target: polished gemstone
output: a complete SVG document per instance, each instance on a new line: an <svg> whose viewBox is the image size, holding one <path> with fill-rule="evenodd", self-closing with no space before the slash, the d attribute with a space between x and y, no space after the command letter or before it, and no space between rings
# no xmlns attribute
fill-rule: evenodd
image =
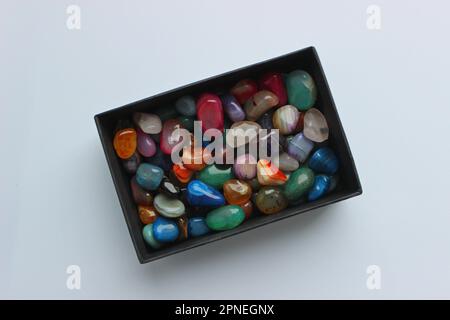
<svg viewBox="0 0 450 320"><path fill-rule="evenodd" d="M272 120L273 118L273 110L272 110L268 112L267 112L260 116L257 122L263 129L267 129L269 130L274 128Z"/></svg>
<svg viewBox="0 0 450 320"><path fill-rule="evenodd" d="M246 220L250 218L252 214L253 210L253 204L251 200L248 201L244 203L239 205L243 210L245 215L245 218Z"/></svg>
<svg viewBox="0 0 450 320"><path fill-rule="evenodd" d="M215 165L210 165L206 167L198 173L197 179L203 182L208 185L217 189L222 189L223 185L226 181L231 179L234 177L232 168L231 166L219 165L213 164Z"/></svg>
<svg viewBox="0 0 450 320"><path fill-rule="evenodd" d="M138 168L136 174L136 180L139 185L143 188L147 190L155 190L158 188L163 177L163 170L157 166L147 163L141 163Z"/></svg>
<svg viewBox="0 0 450 320"><path fill-rule="evenodd" d="M284 106L287 102L287 94L283 79L283 75L279 73L273 72L265 74L262 78L261 78L259 83L260 85L260 89L263 90L268 90L274 93L279 99L279 106Z"/></svg>
<svg viewBox="0 0 450 320"><path fill-rule="evenodd" d="M201 123L202 130L204 133L207 129L214 128L223 131L224 127L224 116L223 112L222 103L220 99L217 95L209 93L205 93L200 96L197 102L197 118Z"/></svg>
<svg viewBox="0 0 450 320"><path fill-rule="evenodd" d="M150 135L138 129L137 134L137 149L140 154L145 157L152 157L156 152L156 145Z"/></svg>
<svg viewBox="0 0 450 320"><path fill-rule="evenodd" d="M131 180L131 184L130 182L132 194L135 203L139 205L148 206L150 206L153 202L153 195L148 191L144 189L138 184L136 180L136 176L134 176Z"/></svg>
<svg viewBox="0 0 450 320"><path fill-rule="evenodd" d="M312 77L306 71L300 70L295 70L287 75L286 80L286 87L288 95L288 100L289 104L293 105L300 110L306 110L313 106L317 98L317 89L314 81Z"/></svg>
<svg viewBox="0 0 450 320"><path fill-rule="evenodd" d="M137 144L137 134L134 128L128 128L117 131L114 137L113 144L115 151L119 158L123 159L127 159L133 156L136 150Z"/></svg>
<svg viewBox="0 0 450 320"><path fill-rule="evenodd" d="M189 219L188 224L188 236L191 237L198 237L206 234L210 232L210 230L206 223L206 219L202 217L193 217Z"/></svg>
<svg viewBox="0 0 450 320"><path fill-rule="evenodd" d="M194 171L187 168L184 165L180 164L174 164L172 168L172 170L177 180L182 184L187 184L191 179L193 175Z"/></svg>
<svg viewBox="0 0 450 320"><path fill-rule="evenodd" d="M248 79L245 79L240 81L231 89L231 93L237 100L241 105L243 104L254 95L257 91L258 90L256 82L252 80Z"/></svg>
<svg viewBox="0 0 450 320"><path fill-rule="evenodd" d="M153 231L153 224L148 224L144 226L142 230L142 234L145 242L154 249L157 249L161 247L162 245L155 239Z"/></svg>
<svg viewBox="0 0 450 320"><path fill-rule="evenodd" d="M283 190L286 197L289 201L294 201L299 199L306 193L307 193L312 186L314 182L314 175L313 171L309 168L304 166L291 173L289 179L284 186Z"/></svg>
<svg viewBox="0 0 450 320"><path fill-rule="evenodd" d="M247 182L249 183L251 187L254 192L258 191L262 186L261 185L259 182L257 177L256 177L252 179Z"/></svg>
<svg viewBox="0 0 450 320"><path fill-rule="evenodd" d="M180 193L181 192L179 186L168 178L169 177L164 177L162 180L158 189L158 191L174 197L178 196Z"/></svg>
<svg viewBox="0 0 450 320"><path fill-rule="evenodd" d="M225 200L223 196L219 191L208 185L199 180L192 180L187 187L187 199L190 205L197 206L221 206L225 205Z"/></svg>
<svg viewBox="0 0 450 320"><path fill-rule="evenodd" d="M230 120L234 122L241 121L245 119L245 113L242 108L241 106L234 96L233 96L229 94L222 96L222 101L225 112Z"/></svg>
<svg viewBox="0 0 450 320"><path fill-rule="evenodd" d="M199 147L195 148L193 147L191 148L185 148L183 149L182 158L181 158L183 166L188 169L194 171L200 171L204 168L206 167L205 159L203 149Z"/></svg>
<svg viewBox="0 0 450 320"><path fill-rule="evenodd" d="M173 164L171 158L171 156L163 153L158 147L157 150L154 156L145 159L145 161L149 163L159 167L165 171L169 171Z"/></svg>
<svg viewBox="0 0 450 320"><path fill-rule="evenodd" d="M143 224L149 224L153 223L156 219L158 215L157 212L153 206L145 206L139 205L138 208L138 212L140 220Z"/></svg>
<svg viewBox="0 0 450 320"><path fill-rule="evenodd" d="M339 162L337 157L332 149L328 147L323 147L316 150L312 155L309 160L308 165L314 172L319 173L327 174L328 175L332 175L336 173L339 167Z"/></svg>
<svg viewBox="0 0 450 320"><path fill-rule="evenodd" d="M238 148L248 143L252 143L256 142L261 126L257 123L253 121L247 121L243 121L235 122L227 132L226 135L226 142L230 147Z"/></svg>
<svg viewBox="0 0 450 320"><path fill-rule="evenodd" d="M123 160L122 160L125 171L130 174L135 174L137 169L140 164L142 160L140 155L138 154L140 153L135 152L130 158Z"/></svg>
<svg viewBox="0 0 450 320"><path fill-rule="evenodd" d="M177 118L180 123L181 123L182 127L189 131L189 132L193 132L194 128L194 121L196 121L195 117L189 116L181 116Z"/></svg>
<svg viewBox="0 0 450 320"><path fill-rule="evenodd" d="M312 141L305 137L303 133L299 133L293 137L289 142L288 145L288 149L287 151L290 156L301 162L304 162L307 158L314 146L314 144Z"/></svg>
<svg viewBox="0 0 450 320"><path fill-rule="evenodd" d="M257 164L257 174L258 180L261 185L269 185L273 186L280 185L284 184L287 180L287 176L272 163L268 160L264 159L260 159Z"/></svg>
<svg viewBox="0 0 450 320"><path fill-rule="evenodd" d="M278 97L272 92L266 90L262 90L254 94L252 98L247 101L244 106L245 113L248 120L253 121L257 120L261 116L272 108L276 107L278 105L279 101Z"/></svg>
<svg viewBox="0 0 450 320"><path fill-rule="evenodd" d="M153 204L156 210L163 216L169 218L175 218L179 217L185 213L185 206L183 202L174 197L172 197L163 193L161 193L155 196Z"/></svg>
<svg viewBox="0 0 450 320"><path fill-rule="evenodd" d="M239 179L246 180L252 179L257 176L256 175L257 165L257 161L256 159L253 155L249 154L243 154L236 157L233 167L235 176Z"/></svg>
<svg viewBox="0 0 450 320"><path fill-rule="evenodd" d="M146 113L137 112L133 114L133 120L136 125L139 129L145 133L150 134L157 134L162 131L161 130L162 128L162 124L161 120L158 115Z"/></svg>
<svg viewBox="0 0 450 320"><path fill-rule="evenodd" d="M292 157L287 153L283 152L279 157L279 169L283 171L284 172L289 172L297 170L299 167L299 163L296 159Z"/></svg>
<svg viewBox="0 0 450 320"><path fill-rule="evenodd" d="M305 114L304 119L304 127L303 132L306 137L312 141L317 142L322 142L328 139L329 134L329 130L327 122L324 116L318 109L314 108L310 108Z"/></svg>
<svg viewBox="0 0 450 320"><path fill-rule="evenodd" d="M208 213L206 218L206 222L209 228L213 230L218 231L227 230L235 228L241 224L245 220L245 215L243 210L240 206L234 205L227 205L213 210Z"/></svg>
<svg viewBox="0 0 450 320"><path fill-rule="evenodd" d="M274 112L273 117L273 124L274 128L279 129L279 133L283 135L291 134L295 132L300 115L300 113L297 108L291 105L286 105L279 108Z"/></svg>
<svg viewBox="0 0 450 320"><path fill-rule="evenodd" d="M152 225L153 225L153 235L156 241L162 243L166 243L175 241L178 237L180 232L177 223L173 220L165 218L160 216L155 221Z"/></svg>
<svg viewBox="0 0 450 320"><path fill-rule="evenodd" d="M179 235L178 240L181 241L186 240L188 237L188 219L186 215L185 215L178 218L177 219L177 224L180 232Z"/></svg>
<svg viewBox="0 0 450 320"><path fill-rule="evenodd" d="M178 119L169 119L164 122L160 142L160 146L162 153L170 155L173 149L177 144L181 142L182 138L182 132L178 129L182 129L182 125Z"/></svg>
<svg viewBox="0 0 450 320"><path fill-rule="evenodd" d="M223 190L224 196L228 203L229 204L233 204L240 205L245 203L249 201L251 197L252 193L251 186L247 182L235 179L230 179L223 184Z"/></svg>
<svg viewBox="0 0 450 320"><path fill-rule="evenodd" d="M175 107L178 112L182 115L187 116L195 116L196 114L196 103L194 98L190 96L184 96L180 98L175 102Z"/></svg>
<svg viewBox="0 0 450 320"><path fill-rule="evenodd" d="M262 187L258 192L256 196L255 203L257 207L262 213L267 214L273 214L279 212L284 209L288 206L288 202L282 191L277 187Z"/></svg>
<svg viewBox="0 0 450 320"><path fill-rule="evenodd" d="M329 177L325 175L316 175L314 179L314 183L308 193L308 199L309 201L313 201L318 199L327 193L330 186L331 181Z"/></svg>

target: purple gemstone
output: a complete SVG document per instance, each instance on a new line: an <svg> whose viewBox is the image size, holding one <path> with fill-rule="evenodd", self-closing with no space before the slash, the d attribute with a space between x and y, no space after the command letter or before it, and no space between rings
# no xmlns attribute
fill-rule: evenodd
<svg viewBox="0 0 450 320"><path fill-rule="evenodd" d="M234 122L236 122L241 121L245 119L245 113L240 105L236 99L231 95L227 94L222 97L222 101L224 109L228 117Z"/></svg>

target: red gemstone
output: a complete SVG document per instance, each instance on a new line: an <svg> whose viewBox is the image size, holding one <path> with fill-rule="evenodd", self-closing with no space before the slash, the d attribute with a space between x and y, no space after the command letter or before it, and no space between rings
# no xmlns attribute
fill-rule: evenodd
<svg viewBox="0 0 450 320"><path fill-rule="evenodd" d="M260 85L261 89L266 90L268 90L274 93L279 99L279 106L283 106L287 104L287 92L284 84L282 75L280 73L276 73L272 72L265 75L260 79Z"/></svg>
<svg viewBox="0 0 450 320"><path fill-rule="evenodd" d="M219 130L223 132L224 126L224 117L223 112L222 103L220 99L217 95L213 94L205 93L200 96L197 102L197 117L200 122L201 120L202 130L203 132L209 129L214 128Z"/></svg>
<svg viewBox="0 0 450 320"><path fill-rule="evenodd" d="M241 105L243 104L255 94L258 90L258 88L256 82L252 80L248 79L246 79L239 81L231 90L231 94L236 98Z"/></svg>
<svg viewBox="0 0 450 320"><path fill-rule="evenodd" d="M163 125L162 130L160 141L160 147L162 152L166 154L171 154L173 148L180 142L181 142L182 138L181 132L175 131L175 130L183 128L181 124L177 119L170 119L165 121Z"/></svg>

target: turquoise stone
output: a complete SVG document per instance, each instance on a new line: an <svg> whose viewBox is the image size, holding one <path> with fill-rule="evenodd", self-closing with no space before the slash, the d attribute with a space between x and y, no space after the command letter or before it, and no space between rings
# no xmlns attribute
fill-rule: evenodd
<svg viewBox="0 0 450 320"><path fill-rule="evenodd" d="M195 206L221 206L225 205L225 199L223 195L218 191L212 187L206 184L199 180L193 180L188 183L187 189L187 199L190 205Z"/></svg>
<svg viewBox="0 0 450 320"><path fill-rule="evenodd" d="M161 247L161 243L158 242L155 238L153 232L153 224L148 224L144 226L142 230L142 234L145 242L150 246L155 249L157 249Z"/></svg>
<svg viewBox="0 0 450 320"><path fill-rule="evenodd" d="M136 174L136 182L143 188L147 190L156 190L159 186L163 178L163 174L164 174L162 169L154 165L147 163L141 163L138 168Z"/></svg>
<svg viewBox="0 0 450 320"><path fill-rule="evenodd" d="M336 173L339 167L339 163L338 159L333 150L328 147L323 147L316 150L312 155L309 160L308 165L313 171L317 173L321 173L329 175L332 175Z"/></svg>
<svg viewBox="0 0 450 320"><path fill-rule="evenodd" d="M309 201L313 201L318 199L327 193L330 186L331 180L328 176L324 175L316 175L314 179L314 183L308 193L308 199Z"/></svg>
<svg viewBox="0 0 450 320"><path fill-rule="evenodd" d="M233 172L231 166L226 166L210 165L201 170L197 177L201 181L208 185L217 189L221 189L226 181L234 178Z"/></svg>
<svg viewBox="0 0 450 320"><path fill-rule="evenodd" d="M289 201L293 201L297 200L302 197L306 193L307 193L312 186L314 182L314 172L308 167L304 166L291 173L291 174L288 180L285 184L283 190L284 194Z"/></svg>
<svg viewBox="0 0 450 320"><path fill-rule="evenodd" d="M156 241L163 243L174 242L178 237L180 232L177 223L173 220L161 217L158 217L153 224L153 235Z"/></svg>
<svg viewBox="0 0 450 320"><path fill-rule="evenodd" d="M293 105L300 110L307 110L313 106L317 98L317 89L315 83L313 79L306 71L300 70L295 70L287 75L286 80L286 86L288 94L288 100L289 104Z"/></svg>
<svg viewBox="0 0 450 320"><path fill-rule="evenodd" d="M182 115L187 116L195 116L196 114L196 102L194 98L190 96L184 96L180 98L175 102L175 107L178 112Z"/></svg>
<svg viewBox="0 0 450 320"><path fill-rule="evenodd" d="M174 197L169 196L163 193L159 193L154 199L153 205L158 212L163 216L169 218L176 218L182 216L185 212L185 206L183 202Z"/></svg>
<svg viewBox="0 0 450 320"><path fill-rule="evenodd" d="M188 233L189 237L198 237L206 234L210 232L210 230L207 224L206 223L206 219L202 217L194 217L189 219L188 224Z"/></svg>
<svg viewBox="0 0 450 320"><path fill-rule="evenodd" d="M206 219L207 226L211 229L216 231L229 230L234 228L238 226L243 222L245 218L245 214L243 210L240 206L236 205L228 205L214 210L208 213Z"/></svg>

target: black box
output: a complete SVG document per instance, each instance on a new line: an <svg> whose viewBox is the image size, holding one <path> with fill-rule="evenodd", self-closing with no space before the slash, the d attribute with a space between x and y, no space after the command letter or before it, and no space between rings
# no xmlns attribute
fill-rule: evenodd
<svg viewBox="0 0 450 320"><path fill-rule="evenodd" d="M314 47L304 49L203 80L169 91L96 115L95 119L99 134L123 212L139 261L144 263L218 240L276 221L361 194L362 190L350 149L317 53ZM177 243L155 250L146 245L142 236L142 226L131 194L130 183L130 177L124 170L120 159L116 156L113 146L113 132L118 120L126 118L130 119L133 112L151 112L174 104L176 99L186 94L195 95L205 92L215 92L220 91L224 88L230 88L240 80L247 78L257 79L263 74L270 71L283 72L289 72L297 69L306 70L313 78L316 84L318 92L318 97L315 105L326 117L330 131L328 145L333 148L340 160L340 173L339 188L333 192L315 201L288 208L279 213L266 216L258 216L250 219L234 229L211 234Z"/></svg>

